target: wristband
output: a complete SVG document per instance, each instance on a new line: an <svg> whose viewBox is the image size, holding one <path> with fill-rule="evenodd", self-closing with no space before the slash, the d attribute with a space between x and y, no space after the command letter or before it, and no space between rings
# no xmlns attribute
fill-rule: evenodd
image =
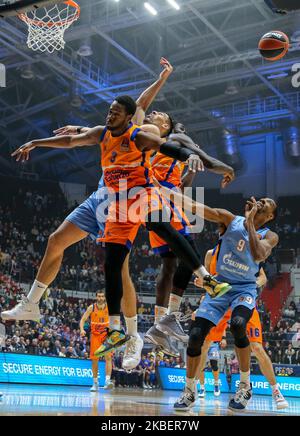
<svg viewBox="0 0 300 436"><path fill-rule="evenodd" d="M83 127L81 126L82 127L78 127L77 130L77 134L81 134L81 131Z"/></svg>

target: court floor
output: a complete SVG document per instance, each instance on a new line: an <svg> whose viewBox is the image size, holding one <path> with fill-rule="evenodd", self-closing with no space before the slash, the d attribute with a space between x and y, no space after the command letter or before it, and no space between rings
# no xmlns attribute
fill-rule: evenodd
<svg viewBox="0 0 300 436"><path fill-rule="evenodd" d="M0 392L4 393L0 401L0 416L11 415L41 415L62 416L66 415L93 416L179 416L173 410L174 401L178 398L181 392L170 391L121 389L116 389L112 391L106 391L102 389L97 393L90 393L89 388L83 387L53 386L6 384L0 384ZM276 410L270 397L255 395L249 405L246 415L300 415L300 399L294 398L289 398L289 409L280 412ZM222 394L217 399L211 394L207 394L206 398L200 400L188 416L212 416L233 415L227 409L230 394ZM187 416L182 412L180 415Z"/></svg>

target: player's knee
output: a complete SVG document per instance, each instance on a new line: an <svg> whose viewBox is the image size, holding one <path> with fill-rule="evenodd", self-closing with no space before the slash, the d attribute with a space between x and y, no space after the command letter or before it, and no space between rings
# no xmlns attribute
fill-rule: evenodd
<svg viewBox="0 0 300 436"><path fill-rule="evenodd" d="M198 327L193 327L195 328L192 328L189 336L189 340L187 350L187 355L190 357L197 357L201 355L201 351L204 340L203 333L202 329Z"/></svg>
<svg viewBox="0 0 300 436"><path fill-rule="evenodd" d="M55 231L49 236L48 241L48 249L54 250L57 251L63 250L66 248L67 248L66 242L62 232L60 231Z"/></svg>
<svg viewBox="0 0 300 436"><path fill-rule="evenodd" d="M258 343L251 343L251 350L255 355L260 357L263 356L264 352L264 350L262 346L262 344Z"/></svg>
<svg viewBox="0 0 300 436"><path fill-rule="evenodd" d="M216 360L210 360L210 363L212 371L217 372L219 370L218 365L218 361Z"/></svg>
<svg viewBox="0 0 300 436"><path fill-rule="evenodd" d="M243 317L237 315L232 318L230 328L231 332L235 339L242 338L245 336L246 336L246 330L247 326L246 321Z"/></svg>

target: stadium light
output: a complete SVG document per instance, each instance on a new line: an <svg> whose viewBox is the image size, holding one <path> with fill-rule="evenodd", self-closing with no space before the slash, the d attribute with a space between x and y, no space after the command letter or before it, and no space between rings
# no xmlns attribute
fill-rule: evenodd
<svg viewBox="0 0 300 436"><path fill-rule="evenodd" d="M146 2L145 1L144 6L152 15L156 16L158 13L156 9L155 9L150 3Z"/></svg>
<svg viewBox="0 0 300 436"><path fill-rule="evenodd" d="M178 3L174 0L167 0L167 1L171 6L177 10L180 10L180 7Z"/></svg>

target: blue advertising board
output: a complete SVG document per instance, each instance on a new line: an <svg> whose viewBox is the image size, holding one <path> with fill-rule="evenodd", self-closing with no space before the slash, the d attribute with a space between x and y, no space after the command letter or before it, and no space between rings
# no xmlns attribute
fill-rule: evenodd
<svg viewBox="0 0 300 436"><path fill-rule="evenodd" d="M185 384L186 370L184 369L170 368L160 367L159 372L161 384L163 389L168 390L182 390ZM214 381L213 376L211 372L205 372L205 384L207 392L213 392L214 388ZM220 385L221 391L225 393L227 392L231 392L225 374L221 373L220 376Z"/></svg>
<svg viewBox="0 0 300 436"><path fill-rule="evenodd" d="M289 397L300 397L300 377L277 377L276 379L279 385L279 387L283 395ZM267 395L271 395L272 391L269 383L264 376L260 375L251 375L251 381L254 394ZM237 373L232 376L231 382L232 392L235 392L238 386L240 377Z"/></svg>
<svg viewBox="0 0 300 436"><path fill-rule="evenodd" d="M86 360L63 358L36 356L19 354L5 353L0 353L0 382L5 383L19 383L40 384L63 385L86 386L92 386L93 378L90 360ZM99 383L101 387L105 384L105 362L99 362Z"/></svg>

